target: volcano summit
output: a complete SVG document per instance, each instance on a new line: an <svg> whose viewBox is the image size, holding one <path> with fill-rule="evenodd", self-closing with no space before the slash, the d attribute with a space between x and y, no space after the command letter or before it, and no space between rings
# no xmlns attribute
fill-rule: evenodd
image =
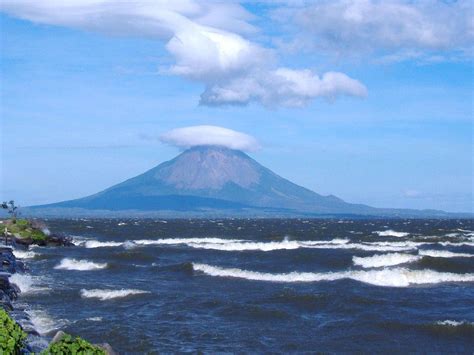
<svg viewBox="0 0 474 355"><path fill-rule="evenodd" d="M424 211L374 208L365 205L348 203L332 195L324 196L293 183L281 177L260 164L243 152L221 146L205 145L190 148L171 160L163 163L141 174L98 193L84 198L28 208L28 212L57 215L85 214L92 215L98 213L112 215L124 212L131 215L225 216L253 216L340 215L344 214L382 216L437 216L446 214L438 211Z"/></svg>

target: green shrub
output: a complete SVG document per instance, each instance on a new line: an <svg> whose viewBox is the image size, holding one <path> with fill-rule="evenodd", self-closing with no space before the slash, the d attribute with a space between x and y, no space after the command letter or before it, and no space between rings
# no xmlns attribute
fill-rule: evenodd
<svg viewBox="0 0 474 355"><path fill-rule="evenodd" d="M42 231L38 230L32 230L30 234L31 237L34 242L42 242L46 240L47 238L47 237Z"/></svg>
<svg viewBox="0 0 474 355"><path fill-rule="evenodd" d="M8 231L14 235L21 238L26 239L31 238L33 242L41 244L47 240L47 236L39 229L33 227L30 221L25 219L20 219L14 224L10 223L6 226Z"/></svg>
<svg viewBox="0 0 474 355"><path fill-rule="evenodd" d="M75 338L70 335L66 334L58 342L51 344L46 350L41 353L44 355L65 355L69 354L80 355L104 355L107 353L105 351L97 346L91 344L85 340L79 337L75 337Z"/></svg>
<svg viewBox="0 0 474 355"><path fill-rule="evenodd" d="M16 221L15 225L21 230L23 230L30 226L30 222L28 220L24 219L20 219Z"/></svg>
<svg viewBox="0 0 474 355"><path fill-rule="evenodd" d="M27 335L17 323L13 320L9 316L6 311L0 308L0 354L20 354L21 349L25 347L25 342Z"/></svg>

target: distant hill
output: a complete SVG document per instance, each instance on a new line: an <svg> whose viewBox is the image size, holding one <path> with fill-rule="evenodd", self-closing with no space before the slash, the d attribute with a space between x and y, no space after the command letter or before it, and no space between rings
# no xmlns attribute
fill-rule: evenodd
<svg viewBox="0 0 474 355"><path fill-rule="evenodd" d="M79 199L26 208L25 213L53 215L131 215L200 216L214 215L233 216L284 216L353 215L399 217L442 217L451 215L442 211L428 210L380 209L360 204L350 204L332 195L324 196L293 183L281 177L260 164L243 152L216 146L198 146L185 151L173 159L157 166L142 174L93 195Z"/></svg>

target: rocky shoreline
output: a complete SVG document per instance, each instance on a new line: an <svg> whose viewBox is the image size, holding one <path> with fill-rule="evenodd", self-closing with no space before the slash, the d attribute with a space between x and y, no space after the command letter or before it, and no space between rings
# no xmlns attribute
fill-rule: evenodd
<svg viewBox="0 0 474 355"><path fill-rule="evenodd" d="M26 270L25 264L21 261L16 259L12 248L8 246L0 246L0 263L1 267L0 276L0 307L4 309L21 327L28 335L28 337L24 351L27 353L36 353L42 350L41 347L41 337L37 331L34 328L29 316L24 309L15 304L21 291L18 286L9 281L12 274L19 273L24 273ZM43 344L47 343L46 339L42 339L44 340Z"/></svg>
<svg viewBox="0 0 474 355"><path fill-rule="evenodd" d="M41 244L35 243L31 240L21 238L6 232L3 233L4 238L1 242L11 243L11 246L6 244L0 244L0 308L6 311L9 315L22 329L27 335L25 345L21 353L25 354L34 353L39 353L44 350L47 346L59 342L67 336L64 332L59 330L51 342L45 337L40 335L35 328L25 308L26 306L17 301L21 291L15 283L10 281L11 276L18 273L22 274L28 271L27 265L15 257L14 249L27 250L30 245L34 244L46 246L74 246L72 239L66 236L49 234L47 240ZM108 343L97 345L105 354L113 355L115 353Z"/></svg>

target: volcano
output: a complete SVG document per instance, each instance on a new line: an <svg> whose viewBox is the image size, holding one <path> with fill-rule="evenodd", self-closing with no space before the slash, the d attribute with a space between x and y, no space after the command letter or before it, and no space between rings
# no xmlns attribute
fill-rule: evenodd
<svg viewBox="0 0 474 355"><path fill-rule="evenodd" d="M66 214L99 211L138 213L142 215L149 213L155 214L161 211L178 212L182 215L258 215L323 215L340 214L363 215L395 215L438 214L438 211L425 211L381 209L359 204L348 203L332 195L324 196L295 184L271 171L241 151L218 146L196 146L185 151L173 159L163 163L137 176L88 197L46 205L32 207L33 210L51 211L55 214Z"/></svg>

